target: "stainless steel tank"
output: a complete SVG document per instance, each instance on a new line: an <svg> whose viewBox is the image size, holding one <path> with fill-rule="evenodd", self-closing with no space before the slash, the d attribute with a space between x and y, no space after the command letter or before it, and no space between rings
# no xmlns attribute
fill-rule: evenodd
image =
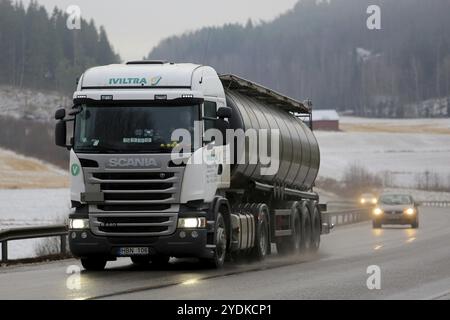
<svg viewBox="0 0 450 320"><path fill-rule="evenodd" d="M245 185L249 180L256 181L272 185L277 184L304 191L309 190L312 186L317 176L320 163L320 153L317 141L309 127L291 113L253 97L238 92L225 89L228 106L232 108L232 117L229 124L232 129L258 129L278 129L280 134L279 143L279 156L280 164L277 173L273 175L261 175L261 164L249 164L247 156L245 164L236 164L232 166L231 178L232 186L237 187ZM245 146L247 153L249 150L247 142Z"/></svg>

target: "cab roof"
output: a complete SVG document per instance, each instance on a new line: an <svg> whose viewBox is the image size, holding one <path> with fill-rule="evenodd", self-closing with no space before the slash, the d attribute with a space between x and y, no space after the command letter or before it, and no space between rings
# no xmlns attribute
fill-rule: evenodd
<svg viewBox="0 0 450 320"><path fill-rule="evenodd" d="M148 61L133 61L126 64L114 64L103 66L94 67L87 70L84 74L81 80L81 90L90 89L132 88L191 88L193 72L202 66L196 64L186 63L175 63Z"/></svg>

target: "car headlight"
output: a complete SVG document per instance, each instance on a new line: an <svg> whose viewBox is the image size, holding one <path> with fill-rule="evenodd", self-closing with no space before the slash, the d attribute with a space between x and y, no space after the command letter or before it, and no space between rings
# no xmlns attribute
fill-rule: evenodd
<svg viewBox="0 0 450 320"><path fill-rule="evenodd" d="M384 211L380 208L376 208L373 210L373 214L376 215L381 215L383 212Z"/></svg>
<svg viewBox="0 0 450 320"><path fill-rule="evenodd" d="M413 208L409 208L404 211L407 215L413 215L415 213L415 209Z"/></svg>
<svg viewBox="0 0 450 320"><path fill-rule="evenodd" d="M206 226L206 218L204 217L194 217L190 218L179 218L178 221L178 228L205 228Z"/></svg>
<svg viewBox="0 0 450 320"><path fill-rule="evenodd" d="M377 199L375 198L373 198L371 202L373 203L371 204L377 204Z"/></svg>
<svg viewBox="0 0 450 320"><path fill-rule="evenodd" d="M72 229L89 229L89 219L70 219L69 222L69 228Z"/></svg>
<svg viewBox="0 0 450 320"><path fill-rule="evenodd" d="M363 197L360 201L361 204L365 204L366 201Z"/></svg>

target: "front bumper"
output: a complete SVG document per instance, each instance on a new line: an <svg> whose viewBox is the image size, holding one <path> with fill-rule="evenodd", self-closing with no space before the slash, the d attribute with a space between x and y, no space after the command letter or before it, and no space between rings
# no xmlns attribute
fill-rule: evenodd
<svg viewBox="0 0 450 320"><path fill-rule="evenodd" d="M151 237L135 237L131 236L109 237L95 235L89 230L69 230L69 244L72 254L77 257L82 258L92 256L98 256L105 257L110 260L114 260L118 255L118 249L121 247L148 247L151 255L166 255L176 257L187 257L210 258L213 256L213 249L207 246L207 229L177 229L173 234L165 236ZM199 236L194 238L191 233L195 230ZM184 231L185 237L179 234Z"/></svg>
<svg viewBox="0 0 450 320"><path fill-rule="evenodd" d="M416 221L416 214L412 215L400 214L384 214L378 217L374 217L374 221L384 224L410 224Z"/></svg>

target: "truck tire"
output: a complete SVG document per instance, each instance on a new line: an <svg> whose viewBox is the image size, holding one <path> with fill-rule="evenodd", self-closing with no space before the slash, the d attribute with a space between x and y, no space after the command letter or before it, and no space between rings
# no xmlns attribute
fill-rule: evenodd
<svg viewBox="0 0 450 320"><path fill-rule="evenodd" d="M259 260L264 260L268 253L268 248L270 244L269 239L269 227L268 220L269 210L266 204L259 204L255 209L254 216L255 214L255 243L250 255L252 259Z"/></svg>
<svg viewBox="0 0 450 320"><path fill-rule="evenodd" d="M320 246L321 230L321 220L320 213L318 209L317 204L314 203L312 218L312 235L311 248L311 252L316 252L318 251Z"/></svg>
<svg viewBox="0 0 450 320"><path fill-rule="evenodd" d="M300 252L302 253L306 253L310 251L312 246L312 224L310 211L307 205L302 205L300 212L301 212L301 231Z"/></svg>
<svg viewBox="0 0 450 320"><path fill-rule="evenodd" d="M291 254L298 251L300 249L301 241L301 225L300 212L297 205L293 207L294 212L293 214L292 233L290 236L286 236L277 238L276 243L278 253L283 255L286 254Z"/></svg>
<svg viewBox="0 0 450 320"><path fill-rule="evenodd" d="M88 271L100 271L104 270L105 266L106 266L107 260L103 258L97 258L90 257L86 258L81 258L81 263L84 269Z"/></svg>
<svg viewBox="0 0 450 320"><path fill-rule="evenodd" d="M201 259L202 264L209 268L219 268L223 267L226 255L227 249L227 228L223 214L218 211L214 227L214 240L216 247L214 250L214 254L212 258Z"/></svg>

